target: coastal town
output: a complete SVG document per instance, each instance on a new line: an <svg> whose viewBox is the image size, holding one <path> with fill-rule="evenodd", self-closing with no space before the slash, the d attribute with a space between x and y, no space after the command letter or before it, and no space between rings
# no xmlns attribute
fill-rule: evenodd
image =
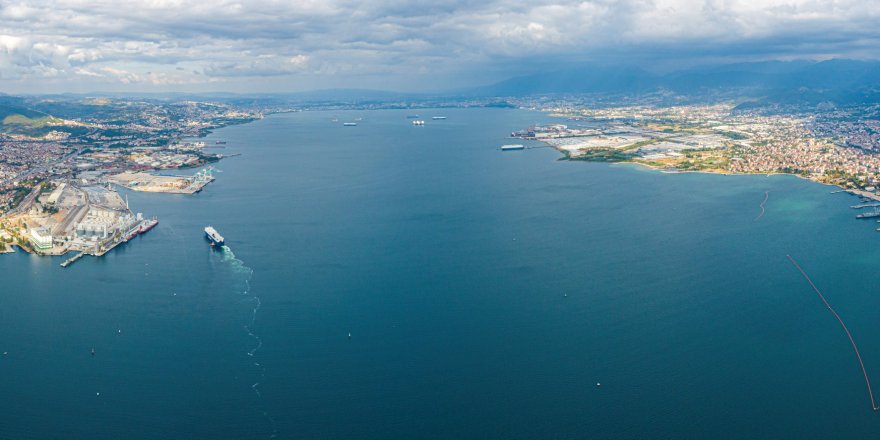
<svg viewBox="0 0 880 440"><path fill-rule="evenodd" d="M210 103L192 102L174 103L100 99L83 102L38 102L27 108L22 105L0 105L0 111L7 113L0 124L0 253L13 251L13 246L36 255L74 255L61 265L66 266L85 255L99 256L156 226L160 220L132 211L127 199L118 189L175 194L195 194L215 179L212 164L228 156L214 151L225 147L221 141L210 144L196 139L219 127L252 121L263 116L261 111ZM32 108L49 107L54 113L50 116Z"/></svg>
<svg viewBox="0 0 880 440"><path fill-rule="evenodd" d="M880 106L802 110L794 108L756 111L731 104L685 105L666 107L638 105L620 107L576 108L570 105L548 107L541 109L565 120L565 124L534 126L511 133L514 138L542 141L563 153L566 159L577 160L636 163L664 170L677 172L692 171L744 174L792 174L849 190L880 201Z"/></svg>
<svg viewBox="0 0 880 440"><path fill-rule="evenodd" d="M215 179L213 164L227 156L224 141L207 142L200 138L216 128L253 121L270 112L350 108L339 104L301 106L236 105L212 102L85 98L69 100L17 98L0 106L0 252L11 252L14 246L39 255L61 255L70 252L98 255L153 227L158 220L131 210L123 194L127 191L179 194L195 194ZM669 172L698 172L743 174L791 174L842 188L869 199L880 200L880 105L758 106L746 101L719 100L715 103L669 103L666 96L624 97L539 97L445 102L445 107L512 107L540 111L555 117L560 123L529 126L511 133L511 137L542 142L560 151L567 160L635 163ZM421 108L425 103L394 102L394 107ZM374 103L365 109L383 107Z"/></svg>

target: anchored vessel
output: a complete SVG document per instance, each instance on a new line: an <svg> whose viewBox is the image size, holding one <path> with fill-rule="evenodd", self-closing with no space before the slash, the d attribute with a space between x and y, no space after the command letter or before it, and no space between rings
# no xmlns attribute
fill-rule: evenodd
<svg viewBox="0 0 880 440"><path fill-rule="evenodd" d="M448 118L444 116L443 116L433 116L432 119L435 120L444 120Z"/></svg>
<svg viewBox="0 0 880 440"><path fill-rule="evenodd" d="M856 218L863 219L863 218L867 218L880 217L880 211L872 211L874 212L870 212L856 215Z"/></svg>
<svg viewBox="0 0 880 440"><path fill-rule="evenodd" d="M525 149L525 146L521 144L510 144L506 145L503 145L499 148L503 151L521 150Z"/></svg>
<svg viewBox="0 0 880 440"><path fill-rule="evenodd" d="M221 247L225 244L225 240L212 226L208 226L204 229L206 238L210 241L212 246Z"/></svg>

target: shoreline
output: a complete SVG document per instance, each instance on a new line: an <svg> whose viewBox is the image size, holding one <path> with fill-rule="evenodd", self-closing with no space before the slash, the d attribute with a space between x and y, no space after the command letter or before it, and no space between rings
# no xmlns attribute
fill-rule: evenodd
<svg viewBox="0 0 880 440"><path fill-rule="evenodd" d="M856 188L849 188L816 180L802 175L782 172L760 173L741 173L722 171L700 170L680 170L672 168L662 168L645 163L633 160L615 161L607 161L572 159L566 150L561 149L548 143L541 141L542 144L553 149L563 155L562 160L574 162L586 162L612 164L621 164L633 166L640 166L650 170L659 172L665 174L678 174L693 173L708 174L724 176L758 176L763 175L768 177L779 175L796 177L808 181L841 190L850 194L880 202L880 195Z"/></svg>
<svg viewBox="0 0 880 440"><path fill-rule="evenodd" d="M27 254L42 257L62 257L74 252L78 254L62 263L62 267L66 267L85 255L91 255L97 257L101 257L123 244L127 243L131 240L116 240L108 247L99 252L89 252L84 250L65 248L45 252L28 248L17 243L5 244L0 244L0 255L16 253L16 247ZM147 193L160 194L192 195L199 193L215 180L212 176L209 180L181 189L170 189L166 188L158 189L136 189L120 183L115 183L128 191ZM265 119L261 117L228 124L208 130L199 134L196 139L207 138L214 134L216 130L237 125L243 125ZM213 163L218 163L224 159L241 155L241 152L230 155L220 155L216 159L198 165L184 166L173 170L186 170L209 166ZM153 176L152 172L159 172L163 170L152 170L145 173L155 177L161 177L160 173ZM0 220L8 219L9 212L0 215ZM183 178L181 175L176 178Z"/></svg>

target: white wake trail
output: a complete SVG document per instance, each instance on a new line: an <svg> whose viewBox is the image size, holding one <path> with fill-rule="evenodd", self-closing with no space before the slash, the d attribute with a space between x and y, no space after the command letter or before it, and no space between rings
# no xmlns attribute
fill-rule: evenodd
<svg viewBox="0 0 880 440"><path fill-rule="evenodd" d="M253 269L248 266L241 260L237 258L231 248L227 246L222 247L224 261L228 262L233 269L244 276L244 290L240 293L243 296L249 297L253 305L250 322L244 326L246 333L254 340L255 344L246 354L250 357L255 357L256 353L262 348L263 344L262 338L253 331L257 320L257 316L262 304L259 296L252 293L250 282L254 273ZM254 360L253 365L259 369L260 375L260 380L251 385L251 387L262 405L262 395L260 389L260 384L265 380L266 374L266 368L260 363ZM278 434L277 425L273 417L264 408L260 408L260 412L270 423L272 430L271 438L276 438Z"/></svg>

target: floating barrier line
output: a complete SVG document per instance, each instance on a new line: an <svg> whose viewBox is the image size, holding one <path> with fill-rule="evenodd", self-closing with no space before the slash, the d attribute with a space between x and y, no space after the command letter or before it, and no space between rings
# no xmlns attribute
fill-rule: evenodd
<svg viewBox="0 0 880 440"><path fill-rule="evenodd" d="M872 408L875 412L880 410L875 401L867 372L864 364L856 344L850 332L842 319L829 303L821 292L801 267L790 255L785 255L800 272L820 298L825 305L838 321L845 332L850 341L859 363L864 376L865 381L871 402Z"/></svg>
<svg viewBox="0 0 880 440"><path fill-rule="evenodd" d="M765 198L761 203L759 206L761 210L760 214L753 220L756 221L760 219L764 216L765 212L765 205L769 198L769 191L765 191Z"/></svg>

